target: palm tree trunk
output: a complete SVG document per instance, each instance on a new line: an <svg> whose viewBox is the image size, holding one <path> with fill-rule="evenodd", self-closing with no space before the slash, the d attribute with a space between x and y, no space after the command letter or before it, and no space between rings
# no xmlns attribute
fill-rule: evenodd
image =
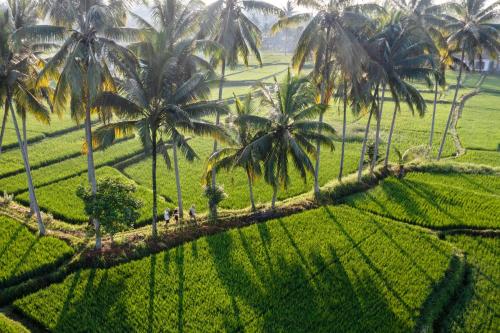
<svg viewBox="0 0 500 333"><path fill-rule="evenodd" d="M249 194L251 203L251 207L252 211L254 211L256 210L254 198L252 183L252 178L250 173L247 169L246 174L247 172L247 177L249 190Z"/></svg>
<svg viewBox="0 0 500 333"><path fill-rule="evenodd" d="M315 163L314 178L314 191L315 195L319 194L319 173L320 161L321 145L319 141L318 140L316 147L316 154L317 154ZM321 113L319 117L319 123L323 123L323 113Z"/></svg>
<svg viewBox="0 0 500 333"><path fill-rule="evenodd" d="M370 173L373 173L374 168L377 162L378 150L379 150L380 134L381 120L385 95L385 90L386 88L385 83L382 88L381 98L378 109L377 115L376 132L374 148L373 156L371 165L370 166Z"/></svg>
<svg viewBox="0 0 500 333"><path fill-rule="evenodd" d="M343 119L342 134L342 138L341 155L339 173L338 180L340 181L342 180L344 163L345 150L346 132L346 123L347 101L347 80L344 80L344 86L343 107Z"/></svg>
<svg viewBox="0 0 500 333"><path fill-rule="evenodd" d="M362 148L360 159L358 167L358 174L357 178L358 182L361 181L362 172L366 150L367 143L369 131L371 120L373 114L373 110L370 110L370 112L368 120L366 125L364 138Z"/></svg>
<svg viewBox="0 0 500 333"><path fill-rule="evenodd" d="M27 123L26 114L23 114L22 117L22 124L23 140L23 144L26 151L27 145L27 126L26 121Z"/></svg>
<svg viewBox="0 0 500 333"><path fill-rule="evenodd" d="M321 103L325 104L326 100L326 94L327 84L326 80L328 80L330 76L329 73L329 49L328 44L325 51L325 62L321 87ZM319 176L320 158L321 146L319 140L317 143L316 152L317 155L316 158L314 176L314 194L317 195L319 194ZM326 37L327 43L329 42L330 32L330 27L328 27ZM321 124L323 121L323 111L319 117L319 123ZM319 132L321 135L321 128Z"/></svg>
<svg viewBox="0 0 500 333"><path fill-rule="evenodd" d="M275 184L273 187L273 189L272 206L270 207L274 210L275 208L276 201L277 199L277 194L278 188Z"/></svg>
<svg viewBox="0 0 500 333"><path fill-rule="evenodd" d="M6 111L7 113L9 106L11 113L18 141L22 154L25 171L27 176L28 186L29 191L30 205L33 205L37 221L40 236L41 235L45 235L46 232L45 229L37 201L32 178L28 157L26 152L25 147L22 141L21 135L16 118L15 114L10 97L8 95L8 102L6 106Z"/></svg>
<svg viewBox="0 0 500 333"><path fill-rule="evenodd" d="M0 155L2 152L2 146L4 134L5 134L6 124L8 116L8 108L6 104L4 110L4 115L2 121L2 123L0 131Z"/></svg>
<svg viewBox="0 0 500 333"><path fill-rule="evenodd" d="M395 105L392 119L391 126L388 139L386 151L385 160L384 165L386 169L388 166L390 151L390 147L391 147L393 131L395 126L395 122L397 114L397 106Z"/></svg>
<svg viewBox="0 0 500 333"><path fill-rule="evenodd" d="M465 53L465 49L462 50L460 65L459 73L457 79L457 84L455 90L454 96L448 117L445 129L438 153L437 160L440 160L443 150L446 139L447 134L451 121L453 112L454 112L455 105L457 98L463 71L463 64Z"/></svg>
<svg viewBox="0 0 500 333"><path fill-rule="evenodd" d="M225 59L222 60L221 69L221 78L219 83L218 100L222 101L223 88L224 84L225 72ZM216 185L216 171L214 168L211 175L212 177L212 182L211 184L214 189ZM218 143L216 139L214 141L213 148L213 152L217 152ZM220 115L217 111L216 118L216 122L214 123L218 126L220 123Z"/></svg>
<svg viewBox="0 0 500 333"><path fill-rule="evenodd" d="M93 144L91 123L90 105L88 101L86 106L85 125L85 131L87 150L87 157L88 171L87 169L88 180L91 187L92 194L96 194L97 190L97 186L95 172L95 168L93 156ZM96 234L96 238L95 249L101 249L102 246L101 241L100 224L98 219L93 218L93 222Z"/></svg>
<svg viewBox="0 0 500 333"><path fill-rule="evenodd" d="M180 181L180 177L178 164L177 147L175 143L174 143L172 147L174 163L174 167L176 182L177 193L178 201L179 217L182 222L183 216L183 209L182 194Z"/></svg>
<svg viewBox="0 0 500 333"><path fill-rule="evenodd" d="M286 57L287 53L287 48L288 44L287 46L288 36L288 29L285 29L284 33L285 35L285 39L284 54Z"/></svg>
<svg viewBox="0 0 500 333"><path fill-rule="evenodd" d="M438 89L439 85L437 80L436 79L434 97L433 106L433 110L431 124L430 136L429 141L429 146L431 150L432 148L433 141L435 122L435 118L437 106Z"/></svg>
<svg viewBox="0 0 500 333"><path fill-rule="evenodd" d="M157 174L156 176L157 170L157 136L157 128L151 128L152 134L152 186L153 196L152 215L153 213L152 220L152 237L155 238L157 237Z"/></svg>
<svg viewBox="0 0 500 333"><path fill-rule="evenodd" d="M28 160L29 161L28 149L27 140L27 127L26 120L27 116L25 112L23 112L22 115L22 126L23 140L23 144L25 153ZM33 205L33 204L30 200L30 214L33 214L35 211ZM30 171L31 174L31 168L29 171Z"/></svg>

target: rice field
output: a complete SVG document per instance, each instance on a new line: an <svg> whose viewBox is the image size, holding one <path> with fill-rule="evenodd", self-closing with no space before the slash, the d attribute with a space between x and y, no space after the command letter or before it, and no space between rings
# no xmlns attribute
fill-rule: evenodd
<svg viewBox="0 0 500 333"><path fill-rule="evenodd" d="M28 121L29 131L40 131L44 128L43 135L50 136L29 146L29 151L35 187L43 187L71 178L82 175L86 169L86 157L80 154L83 141L83 130L79 129L57 136L58 131L69 128L71 124L77 125L66 116L61 119L54 118L50 127L38 127L34 121ZM206 211L207 203L202 191L202 177L206 160L212 151L212 140L208 138L193 138L192 143L200 158L191 164L180 157L181 185L185 205L194 204L199 212ZM280 75L287 69L289 56L266 54L262 68L252 61L249 67L239 66L228 71L225 92L231 97L236 88L245 94L255 82L261 80L271 83L273 74ZM422 118L411 113L407 106L403 105L401 111L397 116L396 126L392 147L403 151L409 148L428 143L432 104L428 106L428 112ZM26 200L27 183L23 171L19 149L10 149L1 154L0 176L0 191L17 194L20 200ZM217 178L229 196L220 204L223 209L236 209L249 207L248 187L246 177L241 170L234 170L229 173L223 171ZM357 167L366 118L348 113L348 124L345 169L346 174L355 171ZM121 142L104 151L95 153L96 167L111 166L140 152L142 148L138 139ZM177 195L174 175L160 159L158 165L158 190L168 205L176 205ZM320 184L324 184L336 178L338 174L341 142L337 141L336 150L332 152L323 150L321 154ZM151 163L149 158L121 168L126 177L147 188L151 187ZM450 92L445 92L441 97L437 112L436 123L436 131L432 153L435 157L449 108ZM287 189L281 189L277 195L280 200L312 190L312 176L305 185L292 170L292 185ZM490 151L478 153L472 152L460 157L460 161L492 165L497 165L499 153ZM394 105L390 100L385 100L382 122L380 156L385 155L387 137ZM273 190L261 180L257 180L254 191L257 203L269 203ZM341 106L334 102L326 115L325 120L337 128L340 136L341 124ZM444 153L446 157L456 152L451 136L448 136ZM74 189L58 187L60 198L74 198ZM471 74L466 81L464 90L471 89L475 78ZM497 95L488 94L487 105L494 105ZM389 156L392 162L397 162L397 157L392 149ZM498 81L489 79L485 81L486 88ZM369 142L374 141L374 127L371 128ZM475 117L480 122L488 126L482 117ZM432 99L432 93L425 93L427 99ZM45 207L50 211L59 211L54 207ZM469 122L462 121L464 129Z"/></svg>
<svg viewBox="0 0 500 333"><path fill-rule="evenodd" d="M73 254L73 250L64 242L58 239L51 237L37 237L31 233L28 229L17 221L11 218L0 215L0 288L12 285L55 268L63 261Z"/></svg>
<svg viewBox="0 0 500 333"><path fill-rule="evenodd" d="M326 207L277 220L204 238L152 256L108 269L88 269L75 272L63 281L14 302L15 308L51 331L93 332L98 331L198 331L208 329L215 331L258 331L323 330L363 332L367 330L401 332L414 329L427 301L431 299L437 308L444 300L433 295L433 286L445 278L445 272L453 258L453 248L431 236L378 217L367 215L348 207Z"/></svg>
<svg viewBox="0 0 500 333"><path fill-rule="evenodd" d="M500 326L498 248L497 238L446 235L443 241L415 225L440 231L444 236L448 230L498 230L500 206L500 177L496 175L411 172L403 179L389 178L373 189L346 198L344 204L324 207L198 239L165 251L107 269L80 268L58 281L17 299L10 306L39 329L57 332L98 332L215 331L276 332L345 332L402 332L430 330L452 332L496 332ZM46 126L28 118L29 153L38 200L42 210L67 223L87 224L82 202L75 193L78 184L87 185L86 156L81 154L84 132L67 114ZM51 237L38 237L17 221L0 215L0 288L6 288L36 277L42 277L76 253L64 241ZM488 77L483 84L483 92L467 103L456 129L466 153L452 161L500 167L500 133L497 129L500 118L500 77ZM98 177L117 177L137 184L136 196L144 202L136 227L150 223L152 213L151 158L138 158L128 163L120 163L143 152L140 141L133 137L94 154ZM239 66L228 70L223 98L244 94L259 80L269 83L286 72L289 56L265 54L263 67L252 62L249 67ZM203 196L202 177L207 157L212 153L212 139L195 137L190 141L200 158L191 163L180 157L180 173L184 207L194 204L199 213L207 211L207 199ZM5 138L6 148L0 156L0 192L14 193L16 201L28 206L27 185L10 118ZM397 116L393 147L403 151L412 147L428 144L433 92L424 91L428 112L422 117L415 115L404 104ZM246 174L237 169L230 172L222 171L217 178L228 196L219 206L224 209L242 209L250 206ZM356 171L367 117L348 113L345 175ZM175 175L159 157L158 174L159 212L177 207ZM341 141L337 137L335 151L321 150L320 185L338 178ZM449 110L452 94L451 87L440 96L437 107L436 128L431 154L436 156ZM278 192L279 201L312 190L313 181L310 176L305 184L292 170L290 188ZM394 104L386 95L381 123L380 154L384 156ZM258 178L254 186L255 203L262 206L271 200L272 188ZM342 109L337 101L333 101L324 119L341 133ZM24 327L0 313L0 332L23 332ZM459 96L473 89L479 75L468 73ZM452 158L457 150L449 134L444 151L445 158ZM376 138L373 121L368 142ZM454 73L449 72L448 83L454 85ZM398 162L393 149L389 161ZM217 89L214 85L211 97L217 98ZM467 265L463 264L462 251Z"/></svg>
<svg viewBox="0 0 500 333"><path fill-rule="evenodd" d="M449 331L454 332L495 332L500 326L500 319L498 315L500 312L500 304L498 301L500 297L500 278L499 257L500 242L498 238L468 237L470 236L453 236L446 239L461 248L467 253L467 260L471 266L462 295L456 301L444 321L444 326L449 327Z"/></svg>
<svg viewBox="0 0 500 333"><path fill-rule="evenodd" d="M3 333L29 333L30 331L17 322L13 320L12 320L6 316L4 314L0 313L0 331Z"/></svg>
<svg viewBox="0 0 500 333"><path fill-rule="evenodd" d="M439 229L460 228L498 228L500 217L495 213L500 211L500 177L495 175L489 176L478 176L466 175L446 176L427 174L411 173L402 180L391 178L387 179L380 185L371 190L351 196L345 200L351 206L383 216L410 223Z"/></svg>
<svg viewBox="0 0 500 333"><path fill-rule="evenodd" d="M83 201L77 197L76 192L77 187L81 185L88 186L87 173L44 186L38 187L37 192L39 199L39 204L42 210L52 213L55 217L67 222L74 223L87 223L89 218L85 215ZM142 225L151 221L152 217L152 191L142 186L136 186L136 191L134 195L144 203L140 211L140 216L135 226ZM131 182L128 178L112 167L103 167L96 170L96 174L97 178L117 178L127 182ZM16 197L23 203L29 204L29 196L27 191ZM158 201L159 207L171 206L169 208L173 209L173 205L167 205L161 196Z"/></svg>
<svg viewBox="0 0 500 333"><path fill-rule="evenodd" d="M86 173L87 167L87 158L84 154L63 161L33 170L32 175L35 186L40 187L46 185L84 173ZM143 151L141 144L138 140L133 139L116 144L105 150L97 151L94 154L94 162L96 168L101 166L114 164L133 156ZM0 191L4 191L17 194L21 192L27 191L28 187L25 173L21 173L12 176L0 178ZM66 193L74 192L75 189L66 188Z"/></svg>

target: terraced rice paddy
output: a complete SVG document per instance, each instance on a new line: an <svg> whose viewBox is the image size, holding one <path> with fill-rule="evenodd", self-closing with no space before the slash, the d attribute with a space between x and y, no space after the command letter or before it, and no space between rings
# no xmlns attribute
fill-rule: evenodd
<svg viewBox="0 0 500 333"><path fill-rule="evenodd" d="M50 127L42 127L29 118L28 125L29 131L42 131L46 138L39 142L28 145L35 186L43 187L82 175L86 169L86 156L79 155L81 151L83 130L77 129L69 133L57 135L62 130L71 129L71 120L66 116L61 120L54 118ZM212 150L212 140L208 138L194 138L192 144L200 158L192 164L180 157L181 185L185 205L195 204L199 213L207 210L207 202L202 193L202 178L205 162ZM273 74L280 75L286 69L289 58L282 55L264 55L264 67L260 67L255 63L251 63L249 67L239 66L228 72L227 79L231 83L224 89L230 98L235 89L241 89L245 94L258 79L271 83ZM429 111L423 118L413 115L404 104L398 116L392 145L402 151L406 149L427 143L431 116ZM19 200L27 200L27 183L22 169L21 156L18 149L10 149L0 155L3 162L0 166L0 191L17 194ZM230 173L222 172L218 178L229 197L220 204L223 209L236 209L249 207L247 178L241 170L235 170ZM349 173L355 170L359 161L360 144L363 134L366 118L348 113L348 141L346 148L345 172ZM111 166L137 154L142 150L139 140L131 140L95 154L96 167ZM169 203L164 206L176 205L177 197L174 174L171 170L167 170L165 164L160 160L158 166L158 192ZM325 184L338 176L341 143L338 141L334 152L323 150L321 155L320 184ZM459 122L459 132L471 132L467 116L473 118L487 129L489 122L475 113L483 104L494 105L500 97L488 91L480 101L472 100L479 105L466 108L463 114L464 120ZM151 188L151 163L148 158L124 166L123 172L128 177L144 187ZM500 153L489 150L471 150L469 154L460 157L459 161L493 165L500 165ZM436 133L432 153L436 154L441 133L445 123L449 105L449 92L441 96L436 119ZM292 185L286 190L279 190L278 199L283 199L312 190L312 178L305 184L292 172ZM382 125L380 154L385 155L385 147L394 104L388 99L385 104ZM264 203L269 201L272 195L272 189L261 180L257 180L254 191L257 202ZM341 105L333 104L324 118L341 132ZM65 217L71 216L81 221L82 212L61 212L59 207L44 206L48 210ZM58 186L58 197L74 199L74 189ZM456 150L450 136L445 144L445 155L452 155ZM471 74L466 81L464 91L471 90L476 78ZM485 87L489 89L497 82L497 77L485 81ZM492 149L491 145L479 143L472 145L481 149ZM395 152L391 150L390 159L394 162L398 161ZM498 118L498 114L490 110L489 116ZM432 100L432 93L425 93L427 99ZM65 202L59 206L73 206ZM373 141L373 130L369 138Z"/></svg>
<svg viewBox="0 0 500 333"><path fill-rule="evenodd" d="M498 301L500 297L500 278L499 257L500 242L498 238L489 238L462 236L455 236L446 238L456 246L462 248L467 254L467 259L470 264L470 270L466 280L463 292L449 312L444 322L443 326L448 327L451 332L495 332L500 326L500 319L498 315L500 312L500 305Z"/></svg>
<svg viewBox="0 0 500 333"><path fill-rule="evenodd" d="M76 195L76 188L81 185L88 186L87 175L83 175L70 178L44 186L38 188L37 192L40 198L39 204L42 209L51 213L56 217L68 222L75 223L83 223L88 222L88 217L85 215L83 202ZM143 205L140 211L140 216L137 222L137 226L150 222L152 217L152 191L142 186L136 186L136 191L134 195L142 201ZM131 181L115 169L110 167L104 167L96 170L96 174L98 178L119 178L126 182ZM17 198L22 202L29 204L29 196L26 191ZM160 207L166 207L167 205L164 200L160 197L159 202ZM174 205L169 205L172 210Z"/></svg>
<svg viewBox="0 0 500 333"><path fill-rule="evenodd" d="M452 247L431 236L381 218L364 214L347 207L326 207L290 217L201 239L159 254L109 269L82 270L69 275L64 281L14 302L14 307L52 331L94 331L98 329L106 331L198 331L209 327L214 330L282 331L315 329L341 331L365 331L370 328L382 331L406 331L414 329L427 301L431 298L436 306L444 301L433 293L433 286L445 278L445 271L454 259Z"/></svg>
<svg viewBox="0 0 500 333"><path fill-rule="evenodd" d="M406 222L439 229L454 228L497 228L500 220L496 212L500 212L500 177L494 175L490 176L452 175L440 175L411 173L401 181L395 178L387 179L379 186L369 191L355 195L345 200L348 204L359 209Z"/></svg>
<svg viewBox="0 0 500 333"><path fill-rule="evenodd" d="M30 331L25 328L20 324L12 320L1 313L0 314L0 331L4 333L29 333Z"/></svg>
<svg viewBox="0 0 500 333"><path fill-rule="evenodd" d="M0 289L36 275L42 274L56 267L63 261L72 255L73 251L67 244L60 240L52 237L36 237L24 226L14 219L0 215Z"/></svg>
<svg viewBox="0 0 500 333"><path fill-rule="evenodd" d="M0 216L0 302L5 289L18 288L16 300L5 305L38 330L61 332L155 332L159 331L338 332L407 332L432 330L450 332L496 332L500 326L499 315L500 283L498 229L500 222L500 178L498 174L438 173L411 172L404 179L388 178L371 190L348 197L342 205L327 206L254 225L192 240L174 248L151 255L145 244L138 245L139 259L105 269L65 265L69 259L80 260L79 249L53 237L37 237L16 219ZM74 191L79 184L87 185L86 156L81 154L83 130L66 115L61 120L54 118L49 128L28 118L29 155L39 203L43 210L66 222L83 225L89 222ZM483 84L484 91L467 103L457 127L458 135L467 152L453 161L500 167L498 113L500 77L489 77ZM135 137L94 154L98 177L117 177L137 184L136 196L144 202L137 227L150 223L152 213L151 160L142 156L143 148ZM264 66L237 67L228 71L223 98L244 94L259 80L267 83L286 72L289 56L264 55ZM207 211L207 199L203 196L201 177L213 144L211 139L195 137L190 141L200 158L192 163L180 158L181 184L185 208L194 203L199 213ZM0 192L14 193L16 201L28 205L27 185L21 158L9 119L6 138L7 148L0 156ZM423 94L429 105L425 117L414 116L405 105L397 116L393 146L402 151L412 147L428 144L433 95L430 91ZM247 179L241 170L219 173L218 180L229 196L219 206L225 210L249 207ZM367 115L353 115L348 112L345 175L357 169ZM177 197L174 174L159 158L158 165L159 211L177 206ZM338 177L341 142L338 137L335 151L322 150L321 157L320 184L327 184ZM435 157L450 105L451 93L448 89L440 98L437 109L436 128L432 152ZM293 170L290 188L278 192L279 201L312 190L312 178L305 185ZM388 97L384 103L380 153L384 154L394 104ZM273 190L259 178L254 187L256 202L260 205L270 202ZM324 118L341 133L341 107L334 101ZM21 325L0 313L0 332L25 332ZM460 94L472 91L479 75L469 73ZM449 134L443 154L449 159L456 153L456 146ZM80 227L66 225L72 236L87 240ZM487 230L492 238L468 235L473 232L481 235ZM45 275L59 268L57 278ZM144 228L130 231L127 235L144 232ZM391 151L390 162L397 162L397 156ZM217 89L214 85L211 96L217 98ZM450 229L463 235L449 235ZM374 140L373 126L368 139ZM455 79L450 71L449 83Z"/></svg>

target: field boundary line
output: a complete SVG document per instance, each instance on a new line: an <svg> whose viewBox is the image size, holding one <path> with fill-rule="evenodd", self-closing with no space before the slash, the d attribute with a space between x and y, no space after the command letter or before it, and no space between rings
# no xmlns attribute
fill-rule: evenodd
<svg viewBox="0 0 500 333"><path fill-rule="evenodd" d="M28 132L33 132L41 134L33 139L28 139L28 145L34 144L50 138L54 138L73 132L83 129L85 125L81 124L82 125L76 125L58 130L53 132L33 131L28 130ZM17 149L20 147L16 139L16 142L6 145L2 146L2 153L13 149ZM95 120L91 122L93 125L97 124L100 120ZM9 128L12 130L14 128Z"/></svg>
<svg viewBox="0 0 500 333"><path fill-rule="evenodd" d="M53 179L49 181L43 182L39 184L36 184L35 189L47 186L76 177L80 176L87 172L86 168L84 170L76 172L66 176L58 178ZM116 158L116 159L106 162L100 163L96 163L95 166L96 169L107 166L111 166L111 167L115 164L125 160L137 154L140 151L135 151L135 152L122 156ZM28 191L27 187L14 191L10 193L15 195L17 200L23 203L30 204L20 199L16 197ZM66 159L44 167L47 167L58 164L60 162L66 161L71 159ZM77 158L84 155L79 154L79 155L72 158Z"/></svg>
<svg viewBox="0 0 500 333"><path fill-rule="evenodd" d="M400 223L410 226L416 227L425 230L430 233L437 235L440 239L448 235L482 236L480 237L495 238L500 237L500 229L497 229L466 226L461 227L459 226L450 226L438 227L424 226L417 223L411 220L407 219L403 219L391 216L384 214L368 209L360 208L352 205L348 203L342 203L348 206L357 210L394 221Z"/></svg>
<svg viewBox="0 0 500 333"><path fill-rule="evenodd" d="M30 166L31 171L57 164L66 160L67 160L81 156L83 154L80 152L76 152L74 153L70 153L70 154L49 160L45 161L41 163ZM7 172L5 173L1 173L0 176L6 178L14 176L24 173L25 173L24 167L16 170Z"/></svg>

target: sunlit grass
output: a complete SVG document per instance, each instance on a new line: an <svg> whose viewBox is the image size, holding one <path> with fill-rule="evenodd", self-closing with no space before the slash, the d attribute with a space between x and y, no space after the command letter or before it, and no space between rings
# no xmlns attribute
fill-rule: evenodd
<svg viewBox="0 0 500 333"><path fill-rule="evenodd" d="M8 217L0 216L0 288L18 283L20 281L48 271L56 267L65 259L72 255L73 251L66 243L61 240L51 237L38 237L30 232L28 229L19 222Z"/></svg>
<svg viewBox="0 0 500 333"><path fill-rule="evenodd" d="M500 186L500 176L485 176L467 175L461 179L462 175L454 176L411 173L402 180L391 178L387 179L380 185L373 189L366 192L354 195L346 199L347 203L362 210L366 210L374 213L421 226L437 228L454 228L459 227L482 228L497 228L499 221L497 212L500 211L500 199L498 195Z"/></svg>
<svg viewBox="0 0 500 333"><path fill-rule="evenodd" d="M80 270L70 275L63 281L14 302L14 306L27 316L52 331L202 331L208 329L215 331L247 330L252 331L365 331L377 328L381 331L410 331L414 329L422 307L432 295L433 286L443 279L453 252L450 246L429 235L403 226L395 225L388 220L364 214L347 207L326 207L277 220L204 238L152 256L108 269ZM439 307L444 300L438 298L432 303Z"/></svg>
<svg viewBox="0 0 500 333"><path fill-rule="evenodd" d="M497 238L489 238L460 236L446 237L451 242L462 249L467 253L467 260L470 265L471 270L461 294L458 298L445 319L444 323L451 332L495 332L500 326L500 319L497 314L500 313L500 304L498 300L500 299L500 270L498 264L500 256L500 240Z"/></svg>

